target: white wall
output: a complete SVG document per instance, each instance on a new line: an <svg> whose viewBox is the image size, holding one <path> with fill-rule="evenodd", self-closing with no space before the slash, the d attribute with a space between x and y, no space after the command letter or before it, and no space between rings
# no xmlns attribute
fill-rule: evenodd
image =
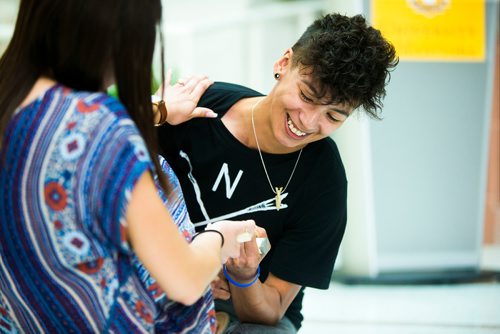
<svg viewBox="0 0 500 334"><path fill-rule="evenodd" d="M8 43L12 35L15 21L19 4L19 0L1 0L0 3L0 55L2 54Z"/></svg>
<svg viewBox="0 0 500 334"><path fill-rule="evenodd" d="M324 3L320 0L296 1L228 1L211 1L187 0L181 5L172 0L166 0L165 7L166 65L173 68L177 76L193 74L207 74L215 81L227 81L246 85L266 93L273 86L273 64L296 40L305 29L321 11Z"/></svg>
<svg viewBox="0 0 500 334"><path fill-rule="evenodd" d="M339 130L334 133L332 137L338 145L345 166L348 182L348 222L344 239L341 246L340 257L336 268L350 274L366 276L375 276L377 272L377 263L374 213L373 188L373 179L371 164L371 154L369 142L370 138L370 119L359 111L354 117L350 117ZM362 0L327 0L327 11L351 16L364 13L365 9Z"/></svg>

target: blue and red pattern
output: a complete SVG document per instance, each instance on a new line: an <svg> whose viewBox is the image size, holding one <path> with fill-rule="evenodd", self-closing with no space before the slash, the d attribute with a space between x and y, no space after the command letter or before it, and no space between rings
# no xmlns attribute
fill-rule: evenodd
<svg viewBox="0 0 500 334"><path fill-rule="evenodd" d="M137 129L120 103L115 99L104 94L73 91L57 84L47 91L44 96L14 114L3 135L0 153L0 294L0 333L59 333L86 332L149 333L168 328L173 319L179 326L179 333L213 333L213 301L209 291L194 307L187 307L170 301L135 258L125 237L125 214L131 192L136 182L145 171L152 170L152 163ZM193 231L181 195L166 202L177 224L189 241ZM169 177L176 183L176 177L164 162Z"/></svg>
<svg viewBox="0 0 500 334"><path fill-rule="evenodd" d="M149 273L136 258L134 264L135 269L151 296L155 301L158 307L161 311L156 323L156 332L161 333L170 333L174 334L181 333L215 333L216 327L216 319L212 293L209 287L205 293L196 303L188 307L172 301L165 295L156 282L149 274ZM160 194L173 218L181 234L190 242L195 231L194 227L189 218L179 181L168 163L161 156L159 157L162 170L167 176L173 189L172 194L169 199L163 193L157 184Z"/></svg>

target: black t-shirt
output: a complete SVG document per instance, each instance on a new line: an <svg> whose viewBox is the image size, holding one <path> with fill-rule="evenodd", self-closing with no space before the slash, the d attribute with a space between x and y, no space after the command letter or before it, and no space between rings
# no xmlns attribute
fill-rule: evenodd
<svg viewBox="0 0 500 334"><path fill-rule="evenodd" d="M231 220L254 219L257 224L266 229L272 248L261 263L261 281L265 280L269 272L282 279L295 284L327 290L330 282L334 264L346 225L346 209L347 183L344 168L336 145L330 137L309 144L304 148L294 174L282 198L282 207L278 212L275 208L275 196L270 187L257 150L246 147L235 138L222 123L221 118L230 107L240 99L263 95L246 87L225 83L215 83L205 92L198 105L210 108L219 114L217 119L198 118L176 126L165 125L159 129L160 146L163 154L179 178L191 220L196 223L226 219ZM299 152L287 154L269 154L261 152L273 186L284 187L290 176ZM285 313L298 329L304 317L300 313L302 305L303 288Z"/></svg>

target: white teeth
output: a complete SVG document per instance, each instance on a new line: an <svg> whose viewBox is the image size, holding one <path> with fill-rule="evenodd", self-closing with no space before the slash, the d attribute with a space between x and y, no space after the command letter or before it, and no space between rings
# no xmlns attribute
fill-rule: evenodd
<svg viewBox="0 0 500 334"><path fill-rule="evenodd" d="M300 136L305 136L306 134L306 133L301 131L296 128L290 118L288 116L288 121L287 121L289 128L295 135Z"/></svg>

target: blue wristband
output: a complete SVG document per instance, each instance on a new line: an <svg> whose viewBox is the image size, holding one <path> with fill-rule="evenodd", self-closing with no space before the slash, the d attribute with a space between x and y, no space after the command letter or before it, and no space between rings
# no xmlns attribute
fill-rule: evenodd
<svg viewBox="0 0 500 334"><path fill-rule="evenodd" d="M243 284L235 281L230 277L228 271L227 273L226 265L223 265L223 271L224 275L230 283L237 287L244 288L248 287L252 285L256 282L260 275L260 266L258 266L257 272L255 277L253 278L251 282Z"/></svg>

